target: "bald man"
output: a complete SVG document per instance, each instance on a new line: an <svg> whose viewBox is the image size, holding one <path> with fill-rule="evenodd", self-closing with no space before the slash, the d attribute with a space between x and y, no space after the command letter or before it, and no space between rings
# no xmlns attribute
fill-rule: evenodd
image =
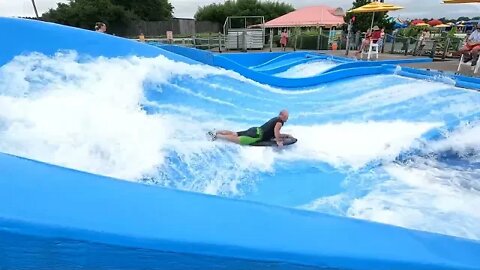
<svg viewBox="0 0 480 270"><path fill-rule="evenodd" d="M215 133L211 132L207 133L211 136L212 140L216 140L218 138L224 139L238 144L245 145L250 145L260 141L268 141L274 138L276 142L279 147L283 146L283 139L291 137L290 135L286 134L281 134L280 131L283 126L288 119L289 115L288 110L281 110L279 115L271 119L259 127L252 127L244 131L237 132L225 130L216 131Z"/></svg>

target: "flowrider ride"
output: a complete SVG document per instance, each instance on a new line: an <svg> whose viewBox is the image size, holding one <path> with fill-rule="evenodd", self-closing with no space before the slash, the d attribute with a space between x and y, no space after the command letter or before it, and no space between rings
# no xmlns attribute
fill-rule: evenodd
<svg viewBox="0 0 480 270"><path fill-rule="evenodd" d="M207 134L213 142L218 138L230 141L241 145L260 146L279 146L279 147L296 143L297 139L288 134L281 134L280 131L284 124L287 122L289 115L288 111L285 109L280 111L279 115L271 119L259 127L252 127L244 131L240 131L238 132L226 130L214 131L209 131Z"/></svg>

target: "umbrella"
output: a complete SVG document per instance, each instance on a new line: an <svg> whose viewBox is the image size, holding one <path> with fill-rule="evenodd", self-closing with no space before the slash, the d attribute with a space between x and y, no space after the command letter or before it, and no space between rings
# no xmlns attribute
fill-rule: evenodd
<svg viewBox="0 0 480 270"><path fill-rule="evenodd" d="M446 28L451 26L452 25L444 24L440 24L433 27L438 28Z"/></svg>
<svg viewBox="0 0 480 270"><path fill-rule="evenodd" d="M428 24L423 22L421 23L416 24L413 26L431 26Z"/></svg>
<svg viewBox="0 0 480 270"><path fill-rule="evenodd" d="M416 20L412 20L411 23L413 25L419 24L420 23L424 23L424 21L419 19L414 19Z"/></svg>
<svg viewBox="0 0 480 270"><path fill-rule="evenodd" d="M480 0L443 0L444 4L453 4L470 3L480 3Z"/></svg>
<svg viewBox="0 0 480 270"><path fill-rule="evenodd" d="M354 9L347 12L358 13L368 13L372 12L373 13L372 18L371 28L373 27L373 23L375 14L375 12L383 12L392 11L396 10L403 9L403 7L397 6L390 4L375 1L360 7Z"/></svg>
<svg viewBox="0 0 480 270"><path fill-rule="evenodd" d="M432 26L443 24L442 23L440 20L436 19L432 20L427 23Z"/></svg>

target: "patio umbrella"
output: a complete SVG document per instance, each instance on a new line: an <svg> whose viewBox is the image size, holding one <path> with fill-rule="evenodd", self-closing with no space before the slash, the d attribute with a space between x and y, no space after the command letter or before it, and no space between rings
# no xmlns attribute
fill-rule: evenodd
<svg viewBox="0 0 480 270"><path fill-rule="evenodd" d="M383 12L392 11L396 10L403 9L403 7L397 6L390 4L375 1L360 7L354 9L347 12L356 13L368 13L372 12L373 13L372 17L371 28L373 27L375 12Z"/></svg>
<svg viewBox="0 0 480 270"><path fill-rule="evenodd" d="M431 20L427 23L433 27L434 26L442 24L442 21L441 21L437 19L432 19L434 20Z"/></svg>
<svg viewBox="0 0 480 270"><path fill-rule="evenodd" d="M413 26L431 26L428 24L423 22L421 23L416 24Z"/></svg>
<svg viewBox="0 0 480 270"><path fill-rule="evenodd" d="M443 0L444 4L453 4L470 3L480 3L480 0Z"/></svg>
<svg viewBox="0 0 480 270"><path fill-rule="evenodd" d="M440 24L433 27L438 28L446 28L451 26L452 25L444 24Z"/></svg>

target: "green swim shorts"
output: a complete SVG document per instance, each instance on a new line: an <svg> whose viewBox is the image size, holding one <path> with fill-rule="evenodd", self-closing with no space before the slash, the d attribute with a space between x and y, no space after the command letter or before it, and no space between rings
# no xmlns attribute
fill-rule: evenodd
<svg viewBox="0 0 480 270"><path fill-rule="evenodd" d="M237 133L239 137L239 141L241 145L250 145L259 141L262 139L262 130L258 127L252 127L247 130L238 132Z"/></svg>

